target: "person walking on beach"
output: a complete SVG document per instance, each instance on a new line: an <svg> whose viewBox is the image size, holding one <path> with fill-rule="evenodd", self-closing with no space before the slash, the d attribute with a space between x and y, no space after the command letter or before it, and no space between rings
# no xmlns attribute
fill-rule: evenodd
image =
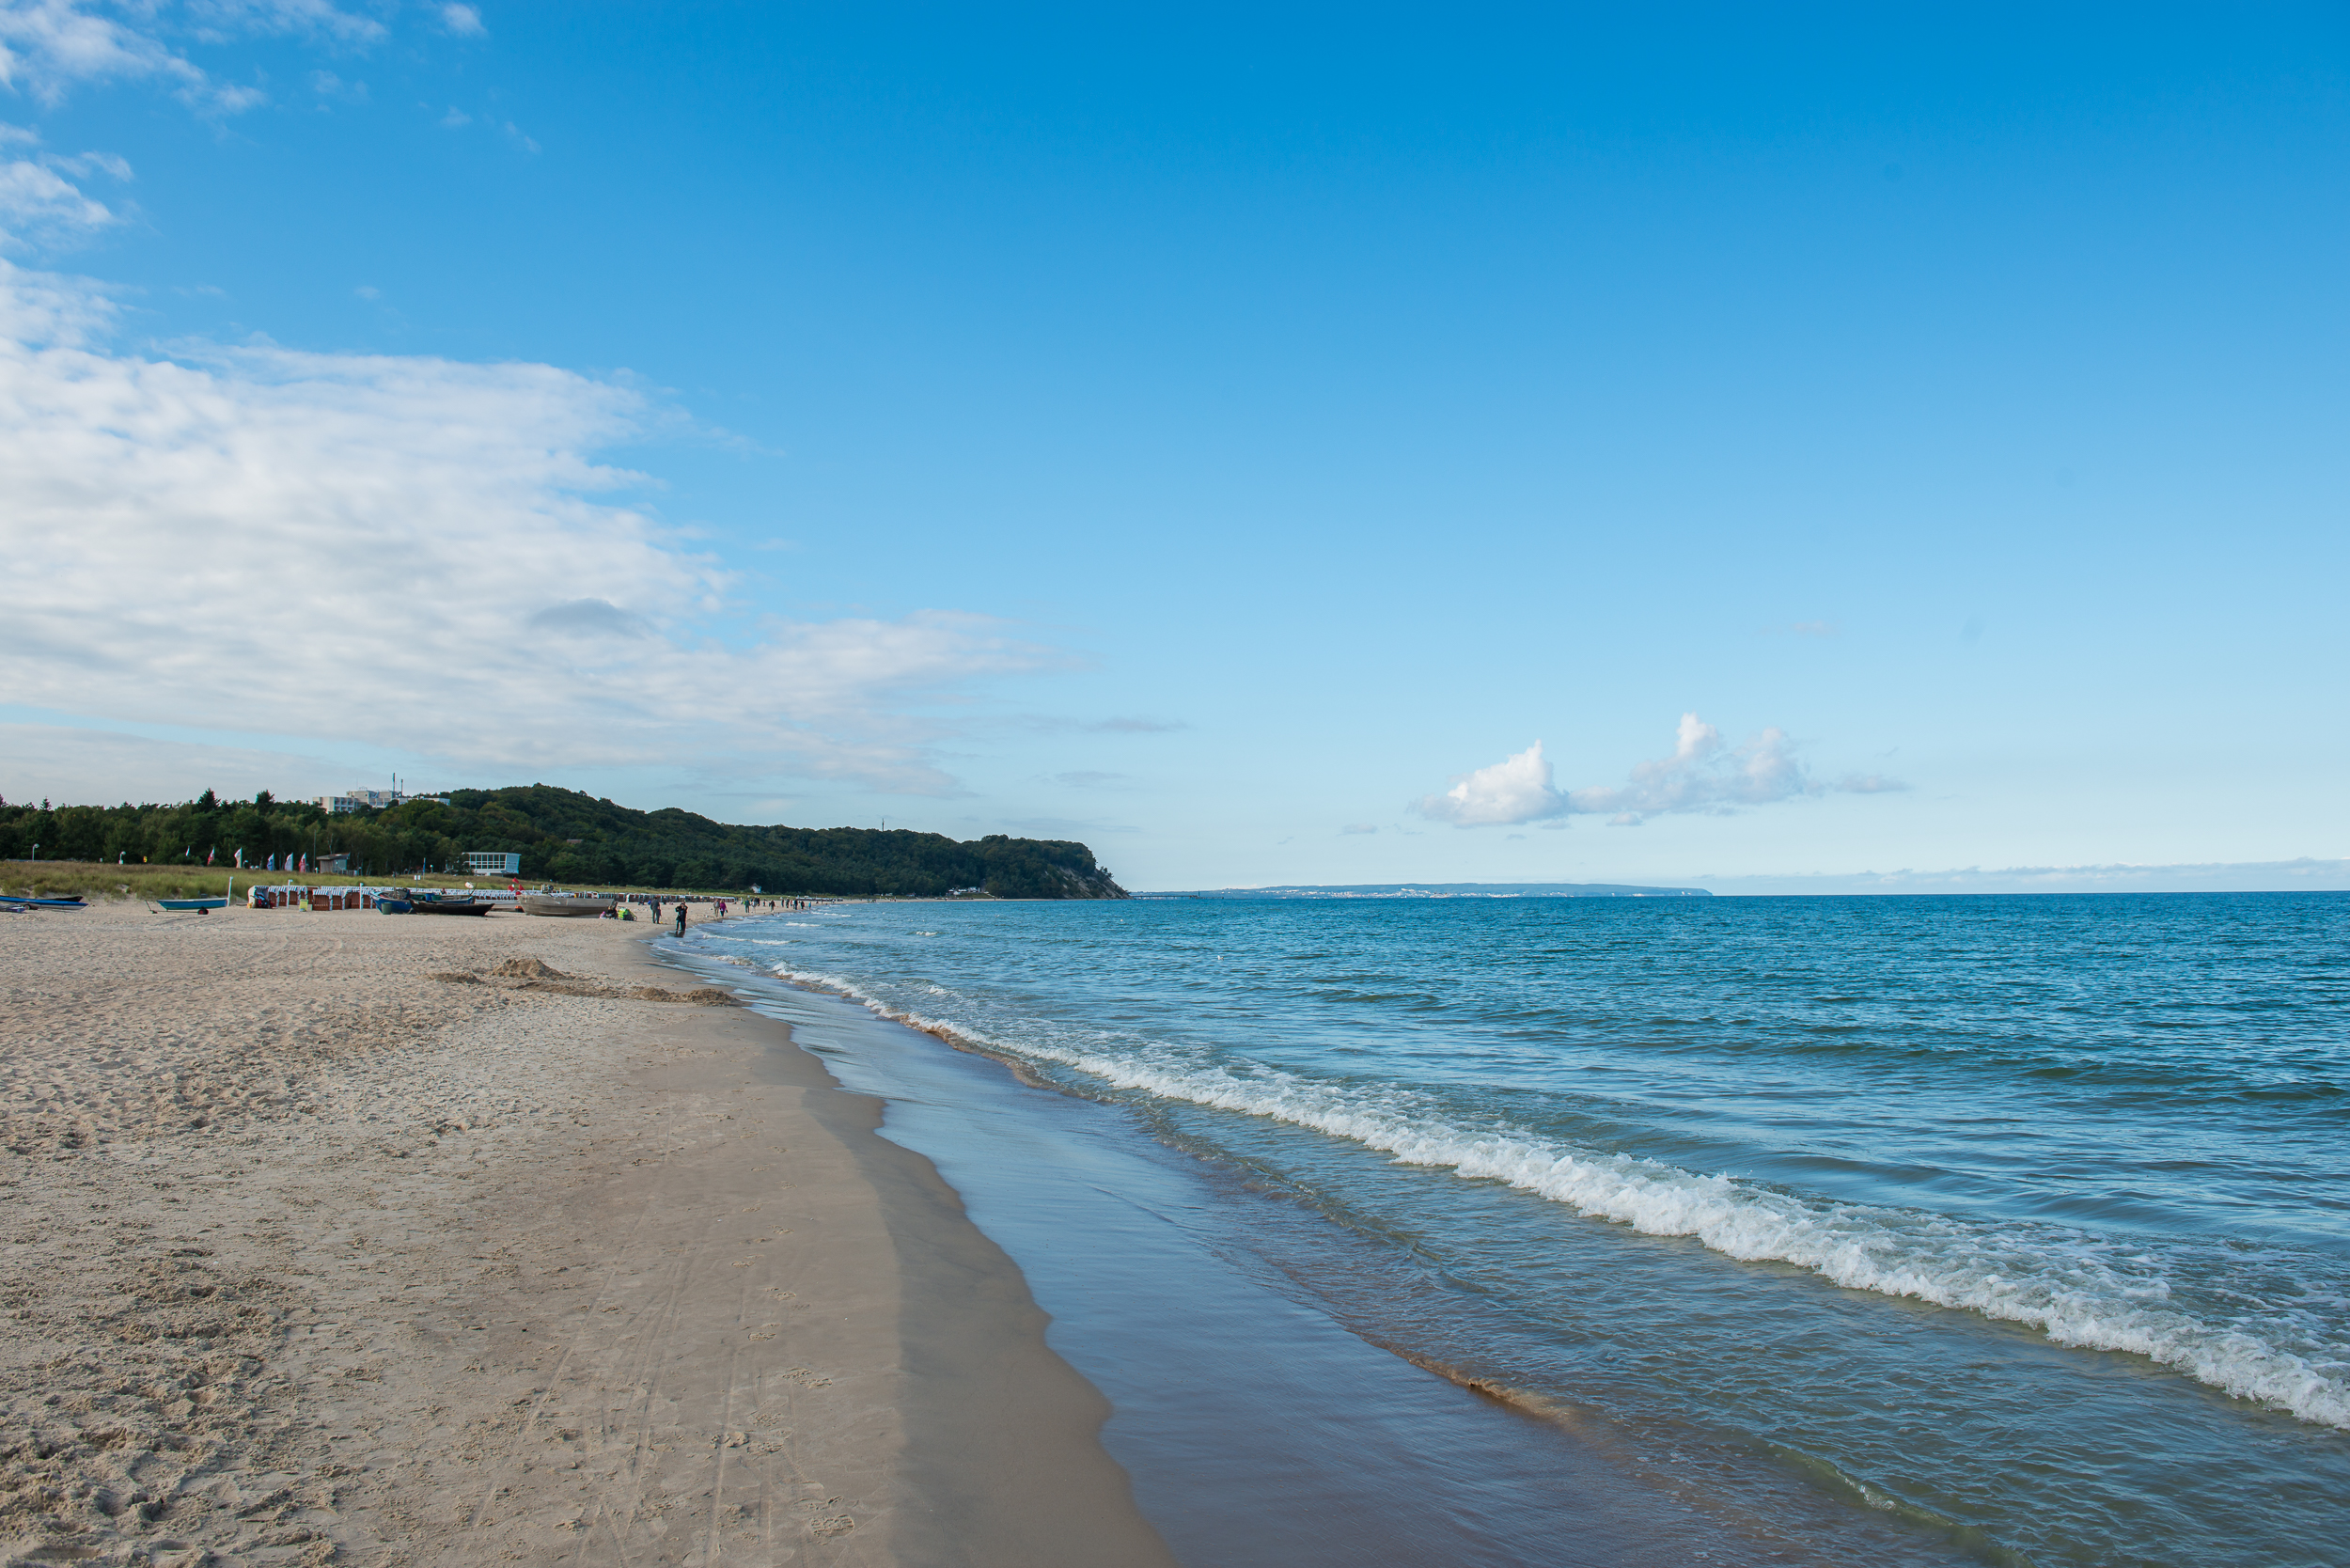
<svg viewBox="0 0 2350 1568"><path fill-rule="evenodd" d="M676 907L676 935L682 940L685 933L687 917L686 906L683 901L680 901Z"/></svg>

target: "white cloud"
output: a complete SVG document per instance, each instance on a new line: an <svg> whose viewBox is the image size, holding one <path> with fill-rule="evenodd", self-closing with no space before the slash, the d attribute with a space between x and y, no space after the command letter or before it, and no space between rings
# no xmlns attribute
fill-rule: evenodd
<svg viewBox="0 0 2350 1568"><path fill-rule="evenodd" d="M49 154L42 160L48 166L77 178L87 178L93 174L102 174L118 180L128 181L133 178L132 167L126 160L118 155L101 151L87 151L78 154Z"/></svg>
<svg viewBox="0 0 2350 1568"><path fill-rule="evenodd" d="M1343 826L1340 830L1341 836L1376 835L1379 831L1379 826L1371 823L1351 823Z"/></svg>
<svg viewBox="0 0 2350 1568"><path fill-rule="evenodd" d="M1678 727L1675 751L1670 756L1636 766L1625 787L1580 789L1570 793L1571 809L1580 814L1606 814L1631 826L1651 815L1674 812L1726 812L1739 806L1756 806L1826 791L1807 776L1782 730L1770 727L1739 747L1728 747L1718 730L1692 713L1684 714Z"/></svg>
<svg viewBox="0 0 2350 1568"><path fill-rule="evenodd" d="M80 189L67 178L86 179L95 174L127 181L133 176L130 165L118 155L94 151L67 155L35 151L41 139L39 131L0 122L0 146L24 149L23 154L0 164L0 249L17 250L35 244L56 246L78 241L121 221L118 214Z"/></svg>
<svg viewBox="0 0 2350 1568"><path fill-rule="evenodd" d="M46 165L19 159L0 164L0 246L15 250L31 243L55 245L81 239L118 222L118 215L104 204L90 197Z"/></svg>
<svg viewBox="0 0 2350 1568"><path fill-rule="evenodd" d="M1553 772L1539 740L1527 750L1497 763L1457 777L1449 791L1421 798L1414 808L1423 816L1463 826L1514 824L1560 814L1570 808L1553 784Z"/></svg>
<svg viewBox="0 0 2350 1568"><path fill-rule="evenodd" d="M1693 812L1725 815L1742 808L1840 792L1872 793L1902 791L1908 786L1881 776L1851 776L1831 785L1814 780L1802 766L1785 731L1770 727L1738 746L1728 745L1718 729L1692 713L1683 714L1671 755L1635 766L1625 786L1557 791L1540 743L1504 761L1460 777L1446 793L1422 798L1414 808L1422 815L1464 826L1511 825L1576 815L1606 815L1613 825L1637 826L1653 815Z"/></svg>
<svg viewBox="0 0 2350 1568"><path fill-rule="evenodd" d="M612 498L637 478L596 463L597 447L640 429L651 411L634 390L545 367L197 346L169 360L121 353L107 346L108 302L89 286L0 266L0 469L9 479L0 521L6 687L12 701L122 721L368 742L443 759L483 776L565 764L710 761L936 793L954 788L928 753L944 728L915 712L986 676L1055 667L1069 661L981 617L936 610L890 620L765 621L747 643L712 635L728 579L645 512Z"/></svg>
<svg viewBox="0 0 2350 1568"><path fill-rule="evenodd" d="M54 104L72 83L161 77L191 91L206 84L204 73L156 39L92 10L78 0L0 0L0 85Z"/></svg>
<svg viewBox="0 0 2350 1568"><path fill-rule="evenodd" d="M476 7L464 4L446 4L439 8L444 26L452 34L461 37L478 37L486 34L486 28Z"/></svg>
<svg viewBox="0 0 2350 1568"><path fill-rule="evenodd" d="M332 99L363 104L369 99L369 88L365 81L346 81L334 71L320 70L310 73L309 84L321 99Z"/></svg>
<svg viewBox="0 0 2350 1568"><path fill-rule="evenodd" d="M341 8L325 0L192 0L185 8L199 37L211 41L237 34L298 35L349 46L363 46L382 40L388 30L373 18Z"/></svg>
<svg viewBox="0 0 2350 1568"><path fill-rule="evenodd" d="M388 32L380 20L321 0L190 0L184 4L145 0L105 7L90 0L0 0L0 86L55 105L74 84L149 80L164 82L184 101L201 109L236 114L265 100L258 88L218 83L173 45L173 38L212 45L245 36L298 36L338 49L364 49L383 40Z"/></svg>

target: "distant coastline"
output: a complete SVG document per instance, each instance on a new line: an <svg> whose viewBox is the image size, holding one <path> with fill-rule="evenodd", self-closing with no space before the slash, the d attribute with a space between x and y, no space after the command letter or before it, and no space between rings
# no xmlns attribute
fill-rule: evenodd
<svg viewBox="0 0 2350 1568"><path fill-rule="evenodd" d="M1534 883L1411 883L1373 885L1306 885L1133 893L1136 899L1316 900L1321 899L1462 899L1596 898L1703 898L1713 896L1708 888L1598 884Z"/></svg>

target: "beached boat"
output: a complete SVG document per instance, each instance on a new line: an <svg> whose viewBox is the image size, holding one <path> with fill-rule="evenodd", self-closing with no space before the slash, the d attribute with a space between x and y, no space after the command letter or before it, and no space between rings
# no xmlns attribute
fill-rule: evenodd
<svg viewBox="0 0 2350 1568"><path fill-rule="evenodd" d="M610 898L584 895L524 893L518 898L522 914L560 917L600 917L616 910L619 901Z"/></svg>
<svg viewBox="0 0 2350 1568"><path fill-rule="evenodd" d="M165 898L152 901L160 912L179 913L191 911L202 914L213 909L225 909L230 901L225 896L202 898L175 899Z"/></svg>
<svg viewBox="0 0 2350 1568"><path fill-rule="evenodd" d="M494 906L493 901L476 899L469 895L462 899L442 898L429 893L415 893L409 900L410 913L426 914L486 916Z"/></svg>
<svg viewBox="0 0 2350 1568"><path fill-rule="evenodd" d="M24 909L53 909L78 910L88 908L86 902L78 897L67 898L42 898L8 895L0 895L0 904Z"/></svg>

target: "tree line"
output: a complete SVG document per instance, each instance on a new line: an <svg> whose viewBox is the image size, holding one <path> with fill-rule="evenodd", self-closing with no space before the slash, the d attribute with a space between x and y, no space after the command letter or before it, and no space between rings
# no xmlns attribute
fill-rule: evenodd
<svg viewBox="0 0 2350 1568"><path fill-rule="evenodd" d="M674 808L644 813L572 790L535 786L449 792L446 804L415 799L385 808L330 814L313 801L280 801L265 791L248 800L224 800L210 791L185 804L55 807L0 803L0 858L54 859L160 864L231 863L241 849L247 869L273 856L347 855L353 874L384 878L459 867L466 852L517 853L524 881L844 895L938 896L964 887L1012 899L1119 898L1126 895L1083 843L992 836L966 842L910 830L727 825Z"/></svg>

